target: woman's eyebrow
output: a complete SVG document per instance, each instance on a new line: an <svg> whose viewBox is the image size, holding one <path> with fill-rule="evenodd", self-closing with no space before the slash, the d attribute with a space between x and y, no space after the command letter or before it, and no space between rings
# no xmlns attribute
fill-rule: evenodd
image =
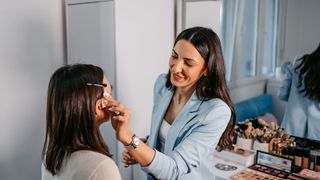
<svg viewBox="0 0 320 180"><path fill-rule="evenodd" d="M190 61L197 63L197 61L193 59L188 58L184 58L185 60Z"/></svg>
<svg viewBox="0 0 320 180"><path fill-rule="evenodd" d="M173 48L172 51L175 55L179 55L178 54Z"/></svg>
<svg viewBox="0 0 320 180"><path fill-rule="evenodd" d="M188 58L182 58L188 61L191 61L196 63L198 62L194 59ZM173 48L172 51L177 57L178 55L178 54Z"/></svg>

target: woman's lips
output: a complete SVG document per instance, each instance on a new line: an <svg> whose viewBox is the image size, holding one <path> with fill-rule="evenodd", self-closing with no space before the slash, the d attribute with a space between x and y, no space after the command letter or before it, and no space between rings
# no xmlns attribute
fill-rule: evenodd
<svg viewBox="0 0 320 180"><path fill-rule="evenodd" d="M183 80L183 77L180 76L176 74L173 74L173 78L175 81L179 81Z"/></svg>

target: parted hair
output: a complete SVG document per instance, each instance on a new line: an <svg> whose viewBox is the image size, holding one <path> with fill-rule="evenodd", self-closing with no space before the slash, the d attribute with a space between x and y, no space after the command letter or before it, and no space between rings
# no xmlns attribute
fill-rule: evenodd
<svg viewBox="0 0 320 180"><path fill-rule="evenodd" d="M195 27L184 30L180 33L175 40L174 47L179 40L185 40L189 42L194 46L205 61L206 68L207 72L207 76L202 76L198 81L196 87L196 93L199 99L205 101L210 100L214 98L218 98L224 101L229 107L231 111L231 117L228 124L226 129L223 133L219 141L217 148L222 149L231 148L232 144L231 138L233 134L233 130L235 122L235 113L234 106L230 98L228 91L227 84L225 76L225 68L223 56L220 39L216 33L212 30L208 28L200 27ZM168 88L172 88L173 86L170 80L170 70L167 77L166 86Z"/></svg>
<svg viewBox="0 0 320 180"><path fill-rule="evenodd" d="M88 86L87 83L96 83L101 84L103 81L103 70L97 66L86 64L76 64L74 65L68 65L61 67L55 71L51 77L48 87L47 97L46 124L46 131L42 154L42 160L45 167L52 175L56 175L61 168L64 159L74 152L81 150L91 150L105 155L110 157L111 155L108 148L103 139L98 126L95 120L95 113L96 101L102 97L103 91L102 87Z"/></svg>

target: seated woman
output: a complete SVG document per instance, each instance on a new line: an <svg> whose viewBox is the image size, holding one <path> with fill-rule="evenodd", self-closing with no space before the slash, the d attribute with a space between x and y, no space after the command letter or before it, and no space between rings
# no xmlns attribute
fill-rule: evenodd
<svg viewBox="0 0 320 180"><path fill-rule="evenodd" d="M285 130L286 133L296 136L310 138L308 139L320 140L320 82L320 43L318 47L314 52L310 54L306 54L301 58L296 59L292 64L287 63L282 66L282 68L285 72L286 77L282 84L280 88L279 94L279 98L282 100L288 101L286 109L283 120L281 125Z"/></svg>
<svg viewBox="0 0 320 180"><path fill-rule="evenodd" d="M111 86L108 80L104 75L102 69L96 66L83 64L77 64L75 65L69 65L62 67L55 71L50 80L48 88L46 124L46 136L42 156L43 163L42 168L42 180L46 180L53 179L58 180L62 179L75 180L103 180L108 179L117 180L121 179L118 168L111 158L111 154L100 133L99 126L110 119L111 114L106 110L107 98L111 93Z"/></svg>

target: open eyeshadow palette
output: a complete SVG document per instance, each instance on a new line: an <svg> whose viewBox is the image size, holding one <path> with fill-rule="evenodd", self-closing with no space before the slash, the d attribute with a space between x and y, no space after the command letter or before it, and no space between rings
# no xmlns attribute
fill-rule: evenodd
<svg viewBox="0 0 320 180"><path fill-rule="evenodd" d="M290 175L292 171L293 161L294 160L283 157L260 151L257 151L256 158L256 163L253 165L235 174L231 177L231 179L236 180L257 180L262 179L266 180L270 179L274 180L281 179L286 179L288 175Z"/></svg>

